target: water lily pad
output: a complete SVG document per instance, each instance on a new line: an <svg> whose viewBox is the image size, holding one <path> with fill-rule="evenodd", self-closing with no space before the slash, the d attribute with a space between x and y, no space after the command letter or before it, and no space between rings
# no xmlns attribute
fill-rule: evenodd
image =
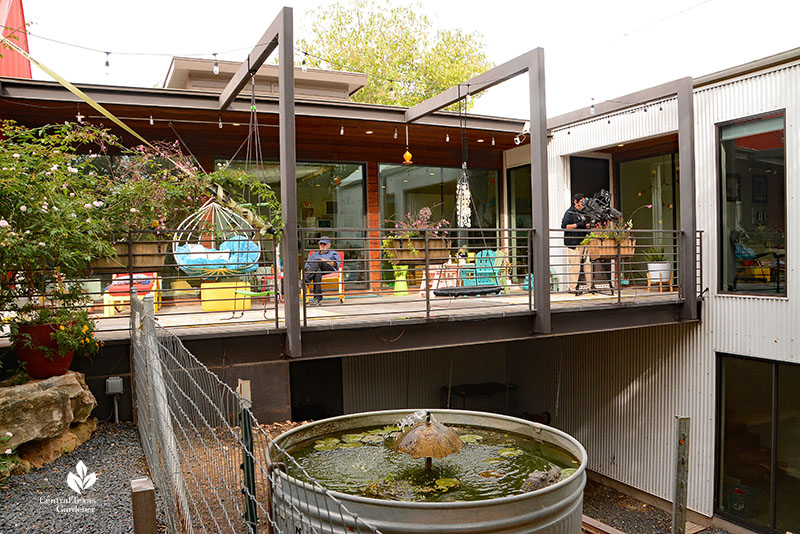
<svg viewBox="0 0 800 534"><path fill-rule="evenodd" d="M336 449L339 445L336 443L317 443L314 447L315 450L320 451L324 451Z"/></svg>
<svg viewBox="0 0 800 534"><path fill-rule="evenodd" d="M560 479L564 479L574 474L577 470L576 468L569 468L561 470Z"/></svg>
<svg viewBox="0 0 800 534"><path fill-rule="evenodd" d="M388 432L398 432L400 431L400 427L396 425L389 425L385 427L382 429Z"/></svg>
<svg viewBox="0 0 800 534"><path fill-rule="evenodd" d="M450 478L440 478L435 481L435 483L438 487L449 488L455 487L460 485L460 481L456 479Z"/></svg>
<svg viewBox="0 0 800 534"><path fill-rule="evenodd" d="M459 436L462 442L465 443L475 443L483 439L483 436L482 436L475 434L467 434Z"/></svg>
<svg viewBox="0 0 800 534"><path fill-rule="evenodd" d="M336 444L340 442L339 438L331 437L329 438L323 438L319 440L316 441L315 444Z"/></svg>
<svg viewBox="0 0 800 534"><path fill-rule="evenodd" d="M505 461L505 459L500 457L491 457L484 460L488 463L504 463Z"/></svg>
<svg viewBox="0 0 800 534"><path fill-rule="evenodd" d="M522 450L515 448L503 448L498 451L498 455L505 457L513 457L518 456L523 454Z"/></svg>
<svg viewBox="0 0 800 534"><path fill-rule="evenodd" d="M366 434L371 435L380 435L387 434L390 432L382 428L379 429L374 429L366 432Z"/></svg>
<svg viewBox="0 0 800 534"><path fill-rule="evenodd" d="M339 448L357 448L363 446L363 443L356 441L357 442L353 442L341 443L336 446Z"/></svg>
<svg viewBox="0 0 800 534"><path fill-rule="evenodd" d="M365 433L359 433L357 434L345 434L341 436L341 440L346 443L351 443L360 441L365 435Z"/></svg>
<svg viewBox="0 0 800 534"><path fill-rule="evenodd" d="M479 475L485 478L501 478L506 475L505 474L504 472L496 470L487 470L479 473Z"/></svg>
<svg viewBox="0 0 800 534"><path fill-rule="evenodd" d="M364 443L381 443L384 441L384 437L379 435L366 435L361 438L360 441Z"/></svg>

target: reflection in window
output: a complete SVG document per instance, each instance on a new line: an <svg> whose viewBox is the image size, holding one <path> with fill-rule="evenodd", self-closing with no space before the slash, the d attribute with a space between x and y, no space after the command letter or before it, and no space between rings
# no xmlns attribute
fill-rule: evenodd
<svg viewBox="0 0 800 534"><path fill-rule="evenodd" d="M407 213L416 213L422 207L432 207L434 221L443 218L453 223L455 216L456 184L461 172L458 168L450 168L393 165L379 165L379 173L381 226L388 227L391 221L403 219ZM498 217L497 184L497 171L469 170L470 188L474 206L472 216L472 228L496 228Z"/></svg>
<svg viewBox="0 0 800 534"><path fill-rule="evenodd" d="M333 238L332 248L344 253L345 280L349 286L365 280L364 247L364 232L356 229L364 228L364 197L363 182L364 170L363 165L343 163L305 163L298 162L296 166L297 186L297 207L298 227L303 228L319 228L320 232L306 233L303 245L306 251L317 249L317 238L323 233ZM271 186L280 199L281 188L280 179L280 168L278 163L265 163L262 170L254 173ZM232 161L229 167L243 169L246 163L242 161ZM248 198L245 191L244 198L258 208L258 199ZM344 227L351 230L338 230Z"/></svg>
<svg viewBox="0 0 800 534"><path fill-rule="evenodd" d="M720 192L720 290L753 294L786 295L786 237L785 157L784 114L777 113L768 116L747 120L724 126L719 128L720 154L719 168Z"/></svg>

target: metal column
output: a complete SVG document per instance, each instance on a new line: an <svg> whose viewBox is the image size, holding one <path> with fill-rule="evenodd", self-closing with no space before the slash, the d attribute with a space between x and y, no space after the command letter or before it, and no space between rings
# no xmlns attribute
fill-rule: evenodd
<svg viewBox="0 0 800 534"><path fill-rule="evenodd" d="M688 77L679 80L677 93L678 109L679 160L680 170L679 177L680 199L680 230L679 284L683 300L681 318L687 320L697 319L697 295L696 220L696 191L694 166L694 124L693 101L693 79Z"/></svg>

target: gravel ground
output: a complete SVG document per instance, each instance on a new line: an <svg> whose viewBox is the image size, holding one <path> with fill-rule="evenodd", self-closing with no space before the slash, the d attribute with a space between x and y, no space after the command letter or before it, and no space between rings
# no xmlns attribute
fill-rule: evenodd
<svg viewBox="0 0 800 534"><path fill-rule="evenodd" d="M646 504L619 492L611 488L589 480L584 492L583 514L628 534L669 534L671 530L671 514L660 509ZM725 530L713 528L702 530L702 534L729 534Z"/></svg>
<svg viewBox="0 0 800 534"><path fill-rule="evenodd" d="M101 424L90 440L48 465L24 475L10 477L5 485L0 487L0 534L96 533L100 534L133 532L130 496L130 479L148 474L137 430L132 424L122 423L117 425ZM96 473L96 483L79 495L69 488L66 481L69 471L75 473L77 461L83 461L90 473ZM63 502L69 499L93 499L85 503Z"/></svg>

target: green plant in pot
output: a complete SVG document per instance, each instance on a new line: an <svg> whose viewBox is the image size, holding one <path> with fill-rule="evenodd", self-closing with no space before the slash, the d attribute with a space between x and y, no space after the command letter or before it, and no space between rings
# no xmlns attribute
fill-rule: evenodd
<svg viewBox="0 0 800 534"><path fill-rule="evenodd" d="M87 263L93 258L111 254L113 250L106 238L108 227L101 215L103 203L96 194L105 180L95 172L89 163L92 159L76 157L77 152L103 151L113 139L106 131L86 125L65 124L29 129L5 121L0 146L0 304L18 357L27 358L31 353L57 365L51 370L40 370L38 365L27 361L27 371L42 379L47 373L64 374L74 353L89 354L99 349L93 334L94 326L85 307L87 298L77 281L85 272Z"/></svg>
<svg viewBox="0 0 800 534"><path fill-rule="evenodd" d="M387 221L394 224L394 229L388 232L382 241L382 248L386 257L394 263L415 265L424 265L426 261L426 235L427 237L427 259L430 264L438 264L446 262L449 258L449 248L446 238L450 222L445 219L432 220L432 211L431 207L423 207L415 214L407 213L404 219L397 221Z"/></svg>
<svg viewBox="0 0 800 534"><path fill-rule="evenodd" d="M670 259L663 246L652 246L645 254L645 258L648 268L648 277L651 282L664 283L669 281L672 268Z"/></svg>

